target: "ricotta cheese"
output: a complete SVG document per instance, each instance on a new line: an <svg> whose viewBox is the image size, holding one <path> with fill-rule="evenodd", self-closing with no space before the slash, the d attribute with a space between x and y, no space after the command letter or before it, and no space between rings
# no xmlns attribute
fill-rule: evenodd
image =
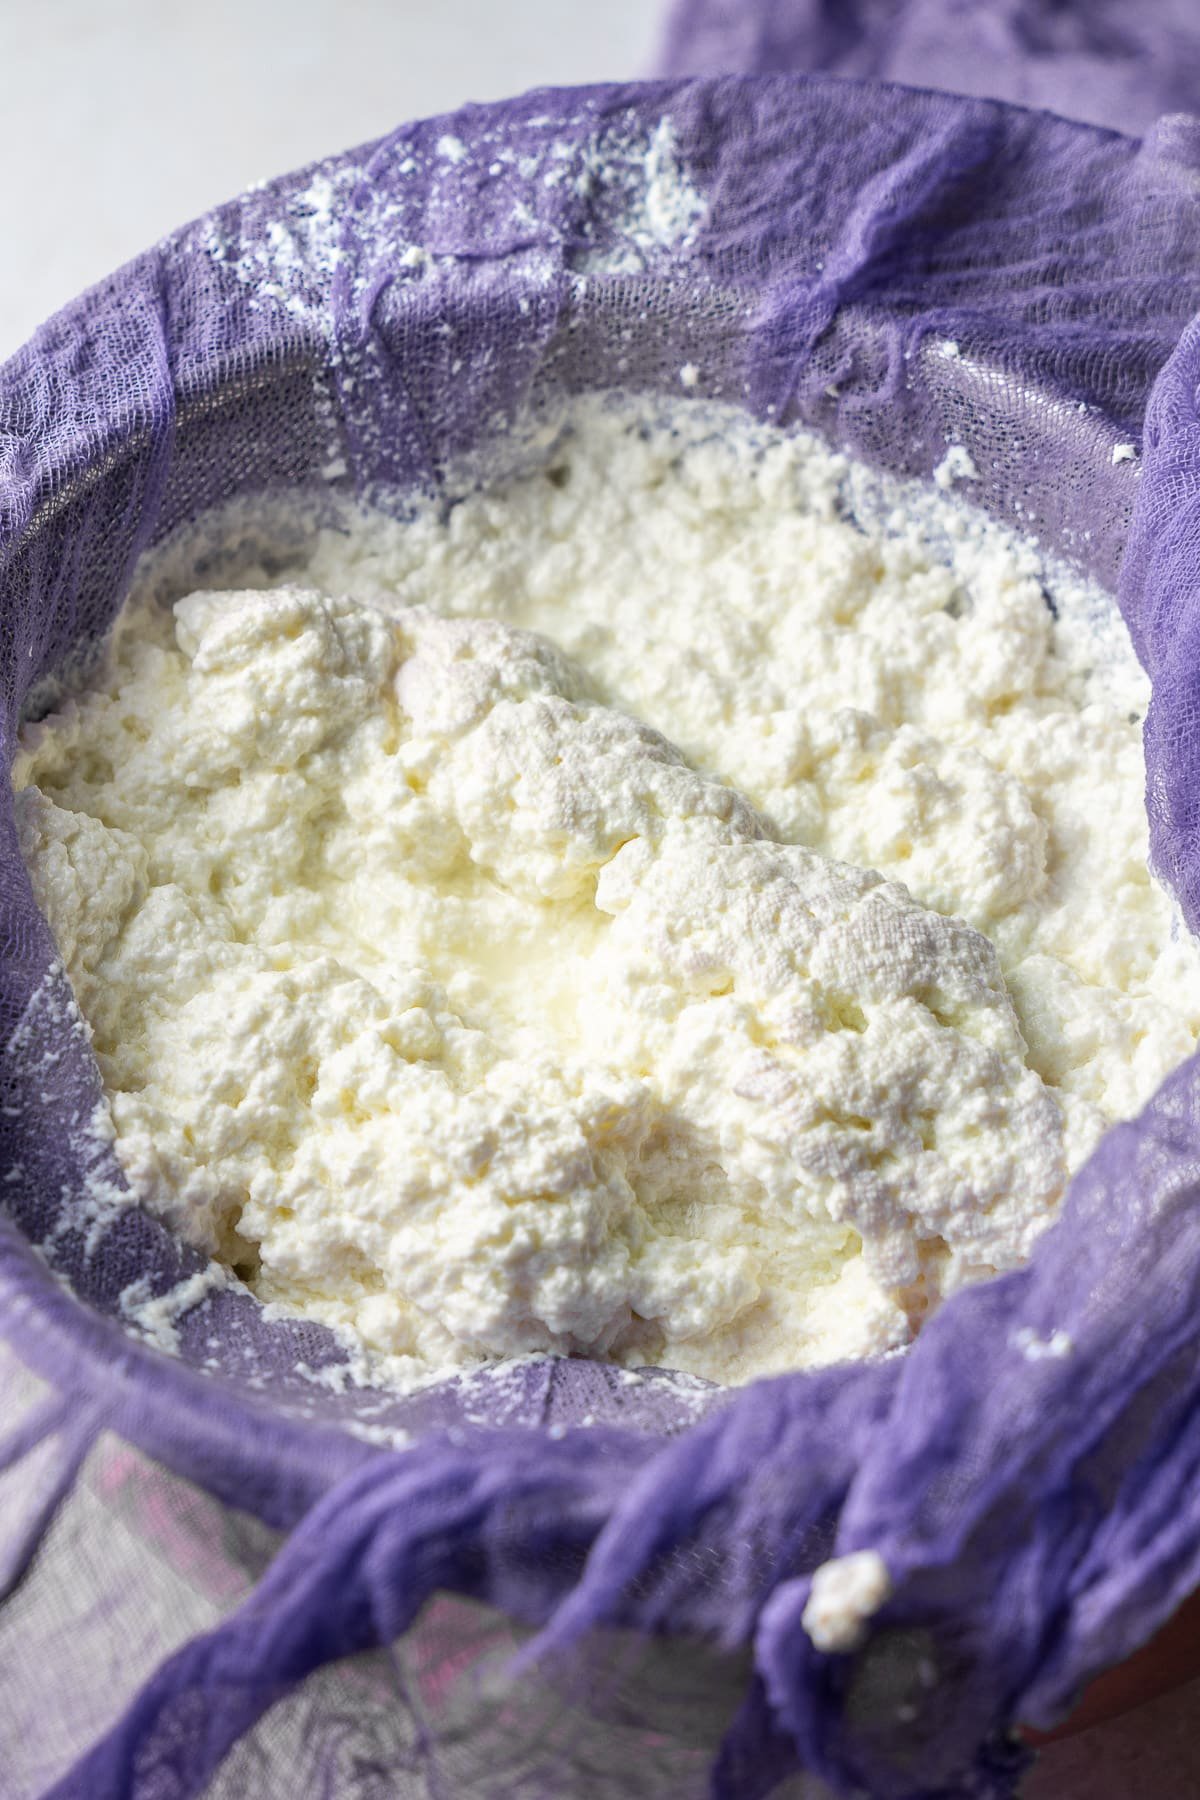
<svg viewBox="0 0 1200 1800"><path fill-rule="evenodd" d="M1037 547L954 499L880 483L813 440L754 426L732 409L675 402L663 415L590 400L579 404L545 467L467 496L444 518L430 508L403 522L368 513L321 532L303 562L305 580L391 610L418 604L446 614L494 618L550 637L585 671L596 696L657 726L693 765L732 786L760 811L772 836L898 879L923 906L962 917L992 940L1035 1068L1069 1105L1075 1168L1107 1124L1135 1114L1200 1039L1200 950L1149 869L1141 726L1150 691L1113 601L1046 565ZM253 582L297 578L298 565L280 576L256 567Z"/></svg>
<svg viewBox="0 0 1200 1800"><path fill-rule="evenodd" d="M870 1620L892 1596L892 1582L885 1564L877 1552L869 1549L849 1553L821 1565L813 1572L810 1595L802 1615L802 1623L814 1647L826 1654L850 1654L864 1643Z"/></svg>
<svg viewBox="0 0 1200 1800"><path fill-rule="evenodd" d="M22 850L96 1044L124 1168L137 1195L276 1305L350 1331L404 1374L534 1351L582 1352L729 1381L898 1347L946 1292L1024 1260L1100 1130L1141 1105L1200 1029L1200 960L1147 871L1138 714L1145 693L1126 643L1101 667L1104 633L1050 612L1030 547L989 527L949 533L948 548L900 518L866 531L844 512L845 462L817 447L684 402L666 420L587 402L544 468L403 522L370 516L321 535L303 568L251 571L247 586L128 607L97 679L25 736L14 774Z"/></svg>

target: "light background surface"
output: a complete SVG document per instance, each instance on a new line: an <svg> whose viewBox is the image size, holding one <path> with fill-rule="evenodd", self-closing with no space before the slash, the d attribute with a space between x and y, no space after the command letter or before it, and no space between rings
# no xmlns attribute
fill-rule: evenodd
<svg viewBox="0 0 1200 1800"><path fill-rule="evenodd" d="M21 345L44 316L176 226L256 181L376 136L405 120L537 86L642 76L652 69L665 7L650 0L379 0L108 0L0 0L0 359ZM1029 1800L1186 1800L1200 1796L1200 1688L1199 1683L1109 1727L1050 1751L1028 1787Z"/></svg>

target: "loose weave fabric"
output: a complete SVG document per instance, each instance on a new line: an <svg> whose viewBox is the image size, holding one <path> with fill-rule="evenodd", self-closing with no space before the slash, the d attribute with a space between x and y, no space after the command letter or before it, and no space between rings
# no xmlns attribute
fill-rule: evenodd
<svg viewBox="0 0 1200 1800"><path fill-rule="evenodd" d="M17 851L11 800L3 799L0 869L0 1335L29 1385L0 1442L0 1743L14 1800L159 1800L250 1792L272 1744L289 1762L288 1794L545 1796L664 1793L756 1800L802 1769L878 1800L1005 1800L1024 1760L1010 1724L1052 1722L1093 1673L1141 1643L1200 1579L1200 1065L1181 1067L1137 1120L1109 1131L1027 1269L958 1295L904 1356L718 1391L652 1372L637 1384L586 1360L543 1360L399 1398L345 1381L344 1352L319 1326L267 1320L247 1293L218 1288L173 1322L175 1356L133 1336L124 1317L198 1267L154 1218L111 1202L123 1178L94 1122L99 1078ZM998 104L827 78L700 80L548 91L422 123L255 191L177 233L52 320L0 373L0 727L9 756L21 711L46 705L46 679L84 665L122 602L138 558L218 504L257 497L321 515L339 495L401 510L415 492L444 499L524 454L567 396L596 388L679 394L682 367L698 370L698 391L785 426L802 423L894 474L927 477L953 441L970 452L986 506L1113 585L1133 521L1121 599L1155 689L1147 740L1154 855L1199 924L1196 545L1200 537L1197 302L1200 232L1200 125L1168 119L1142 142ZM604 1647L657 1643L724 1657L720 1742L699 1752L651 1717L654 1682L593 1687L608 1720L583 1776L546 1750L496 1758L466 1786L450 1701L457 1652L405 1664L405 1646L449 1603L508 1619L524 1647L504 1707L536 1713L555 1674ZM854 1655L819 1655L800 1624L813 1569L832 1555L869 1546L884 1556L895 1590ZM50 1594L49 1677L29 1664L30 1597ZM618 1738L634 1747L613 1788L597 1746ZM91 1557L112 1557L112 1582L90 1587ZM123 1606L135 1578L164 1601ZM119 1529L144 1552L118 1563Z"/></svg>
<svg viewBox="0 0 1200 1800"><path fill-rule="evenodd" d="M1190 0L1064 0L675 0L664 37L659 71L665 75L827 73L854 78L883 79L1051 109L1078 120L1140 136L1163 114L1192 109L1200 102L1200 13Z"/></svg>

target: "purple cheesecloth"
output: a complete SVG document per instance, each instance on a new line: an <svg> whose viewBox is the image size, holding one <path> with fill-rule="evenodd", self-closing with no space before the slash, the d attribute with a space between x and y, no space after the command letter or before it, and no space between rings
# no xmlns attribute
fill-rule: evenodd
<svg viewBox="0 0 1200 1800"><path fill-rule="evenodd" d="M806 72L899 82L1048 109L1085 122L1140 135L1165 113L1193 109L1200 89L1200 14L1189 0L991 0L674 0L660 56L660 72L668 76Z"/></svg>
<svg viewBox="0 0 1200 1800"><path fill-rule="evenodd" d="M957 1295L903 1357L704 1392L663 1374L636 1384L585 1360L548 1360L400 1397L336 1383L343 1351L319 1326L267 1320L244 1292L215 1292L178 1319L175 1358L130 1335L120 1294L166 1292L197 1262L134 1206L96 1222L97 1181L122 1182L109 1148L86 1132L100 1083L24 872L7 797L0 871L0 1333L13 1383L0 1434L0 1789L3 1800L500 1796L766 1796L801 1769L880 1800L1011 1796L1025 1760L1011 1722L1051 1723L1093 1674L1141 1645L1200 1579L1200 1063L1183 1065L1138 1119L1108 1132L1027 1268ZM954 440L970 451L986 506L1114 586L1155 689L1146 734L1153 857L1200 926L1200 599L1195 600L1199 519L1200 122L1167 118L1142 141L989 102L821 78L710 79L544 92L422 123L253 192L180 231L58 315L0 373L0 690L6 755L31 688L104 635L141 554L214 505L240 495L298 499L318 513L331 491L396 508L415 491L446 496L465 457L486 469L516 422L590 388L677 393L684 363L700 370L700 392L784 425L805 423L884 470L927 476ZM882 1553L895 1587L853 1655L818 1654L800 1624L815 1566L864 1546ZM526 1647L501 1707L522 1744L467 1770L462 1692L477 1680L485 1618ZM673 156L704 209L676 235L629 224L665 117ZM716 1661L684 1698L716 1724L702 1749L655 1702L701 1645ZM565 1745L545 1709L556 1681L574 1722ZM1029 1357L1061 1332L1071 1355ZM435 1593L479 1605L449 1616Z"/></svg>

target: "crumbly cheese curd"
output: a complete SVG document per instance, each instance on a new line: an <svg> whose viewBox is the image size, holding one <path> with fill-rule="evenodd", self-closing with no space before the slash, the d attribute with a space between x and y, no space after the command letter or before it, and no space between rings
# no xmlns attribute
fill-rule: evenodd
<svg viewBox="0 0 1200 1800"><path fill-rule="evenodd" d="M732 1380L899 1347L946 1293L1025 1259L1105 1124L1136 1111L1200 1031L1200 959L1147 870L1139 722L1145 687L1126 643L1101 660L1096 629L1051 612L1027 545L996 529L956 537L939 553L902 521L865 531L838 500L844 463L812 443L683 410L666 422L587 402L545 467L404 521L371 517L320 535L302 567L251 573L244 587L131 603L91 684L25 733L14 777L22 849L96 1045L124 1169L136 1193L186 1237L238 1269L263 1299L350 1331L373 1350L430 1370L532 1351L579 1352Z"/></svg>

